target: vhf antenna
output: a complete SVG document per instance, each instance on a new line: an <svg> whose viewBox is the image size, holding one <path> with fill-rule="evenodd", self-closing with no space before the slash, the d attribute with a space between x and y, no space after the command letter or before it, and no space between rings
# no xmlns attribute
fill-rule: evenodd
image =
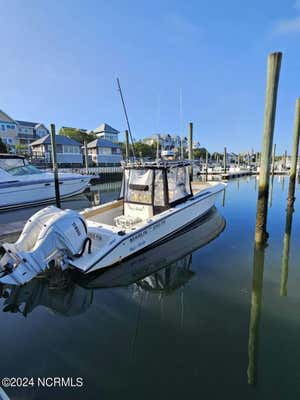
<svg viewBox="0 0 300 400"><path fill-rule="evenodd" d="M134 159L136 159L134 145L133 139L130 126L129 121L125 104L121 88L119 78L117 78L118 89L119 91L122 103L125 116L127 124L128 130L130 137L130 138L132 145L132 151Z"/></svg>

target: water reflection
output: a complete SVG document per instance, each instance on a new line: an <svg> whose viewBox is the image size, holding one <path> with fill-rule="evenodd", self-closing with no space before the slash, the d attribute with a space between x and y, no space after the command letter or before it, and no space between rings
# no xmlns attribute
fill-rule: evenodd
<svg viewBox="0 0 300 400"><path fill-rule="evenodd" d="M76 271L49 270L44 276L33 280L24 286L18 287L2 286L0 294L4 298L3 311L7 312L20 313L25 317L40 305L52 310L56 313L66 316L82 314L93 304L93 289L110 287L134 285L134 296L138 293L150 292L167 294L183 286L195 275L191 268L192 252L216 238L225 229L225 220L214 207L210 213L192 225L179 235L170 240L125 261L120 265L106 270L84 275Z"/></svg>
<svg viewBox="0 0 300 400"><path fill-rule="evenodd" d="M259 331L261 311L262 302L263 280L265 256L265 244L255 242L254 248L253 263L252 288L251 297L251 301L250 318L249 329L248 352L248 359L249 357L247 373L248 379L248 383L252 385L257 383L257 365L258 353L259 335Z"/></svg>
<svg viewBox="0 0 300 400"><path fill-rule="evenodd" d="M286 218L284 238L283 243L282 266L281 274L280 295L283 296L287 296L287 285L288 277L289 261L290 249L290 245L292 226L294 207L288 202L287 208L286 211Z"/></svg>
<svg viewBox="0 0 300 400"><path fill-rule="evenodd" d="M25 317L32 312L39 306L43 306L58 314L65 316L72 316L82 314L91 306L93 298L93 292L85 290L72 281L69 274L60 270L50 270L42 276L31 281L27 284L22 286L2 287L2 295L5 299L3 306L3 312L20 313Z"/></svg>

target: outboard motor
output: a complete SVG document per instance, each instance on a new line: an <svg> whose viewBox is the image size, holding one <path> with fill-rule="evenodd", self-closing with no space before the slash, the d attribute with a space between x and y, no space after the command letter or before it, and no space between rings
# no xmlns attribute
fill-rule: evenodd
<svg viewBox="0 0 300 400"><path fill-rule="evenodd" d="M89 252L92 240L88 238L86 224L83 218L78 212L71 210L62 210L53 206L49 206L33 215L26 224L18 240L13 244L7 243L3 244L0 250L0 282L7 284L18 285L24 284L40 273L46 270L49 266L50 262L59 262L63 270L67 267L64 259L79 256L85 251L86 244L89 243Z"/></svg>

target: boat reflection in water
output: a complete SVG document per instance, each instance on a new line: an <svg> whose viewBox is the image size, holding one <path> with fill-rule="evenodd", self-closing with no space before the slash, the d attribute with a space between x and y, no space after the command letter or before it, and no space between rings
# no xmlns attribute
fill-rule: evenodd
<svg viewBox="0 0 300 400"><path fill-rule="evenodd" d="M225 220L214 207L209 213L185 230L171 239L123 262L119 266L85 275L75 271L68 270L64 272L60 270L50 270L41 277L34 279L29 283L19 287L3 286L1 290L4 298L3 311L10 312L19 312L26 316L40 305L50 309L56 313L66 316L78 315L85 312L93 303L93 290L99 288L105 288L123 286L134 284L134 293L141 291L167 293L182 287L195 273L191 270L192 260L192 252L205 245L216 238L225 229Z"/></svg>

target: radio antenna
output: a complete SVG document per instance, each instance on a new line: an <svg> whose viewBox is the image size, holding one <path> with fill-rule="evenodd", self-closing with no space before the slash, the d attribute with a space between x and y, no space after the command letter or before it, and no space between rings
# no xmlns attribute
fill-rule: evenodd
<svg viewBox="0 0 300 400"><path fill-rule="evenodd" d="M129 121L125 104L121 88L119 78L117 78L118 89L120 94L121 99L124 112L127 124L128 130L129 133L132 146L132 151L134 159L136 159L135 152L134 144L131 130Z"/></svg>

